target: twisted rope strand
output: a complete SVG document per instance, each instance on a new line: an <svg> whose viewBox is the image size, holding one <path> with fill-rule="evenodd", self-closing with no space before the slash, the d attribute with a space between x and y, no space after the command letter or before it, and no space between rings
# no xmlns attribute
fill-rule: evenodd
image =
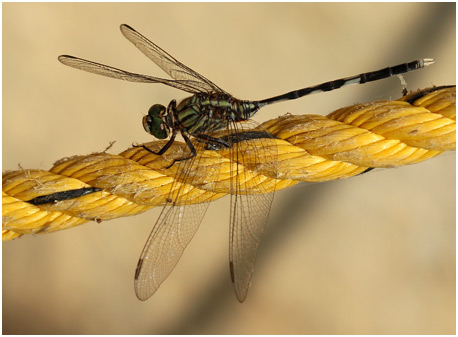
<svg viewBox="0 0 458 337"><path fill-rule="evenodd" d="M334 111L326 117L318 115L287 115L265 122L262 126L278 139L250 140L264 146L274 146L278 152L278 161L275 172L269 163L254 160L255 155L241 145L238 150L253 161L238 169L244 171L243 178L264 182L266 191L283 189L302 181L319 182L346 178L362 173L369 168L386 168L417 163L436 156L445 151L456 150L456 91L454 86L425 89L412 93L396 101L379 101L355 105ZM173 185L178 164L168 168L173 158L179 158L187 149L186 144L175 142L164 156L157 156L139 147L133 147L117 155L99 153L62 159L49 170L18 170L3 173L2 213L3 217L2 240L6 241L27 234L52 232L76 226L91 220L101 221L142 213L154 206L160 206L165 204L172 186L178 189L180 184ZM218 184L219 191L211 190L216 184L207 184L212 178L207 176L200 179L192 179L194 186L186 185L180 191L191 196L185 199L196 203L218 199L230 192L229 184ZM217 150L199 150L199 165L221 165L217 180L228 180L236 172L227 149ZM95 186L99 191L74 198L38 205L31 202L34 198L64 191L83 189ZM166 142L158 141L144 144L150 148L161 148Z"/></svg>

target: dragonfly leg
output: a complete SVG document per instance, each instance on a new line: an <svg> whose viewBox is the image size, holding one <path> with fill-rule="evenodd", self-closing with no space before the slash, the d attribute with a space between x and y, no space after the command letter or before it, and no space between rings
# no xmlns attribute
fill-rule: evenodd
<svg viewBox="0 0 458 337"><path fill-rule="evenodd" d="M159 152L155 152L153 151L143 144L142 145L138 145L132 144L133 147L140 147L153 154L158 155L163 155L170 147L173 143L175 139L177 132L173 132L170 139L169 140L166 144Z"/></svg>
<svg viewBox="0 0 458 337"><path fill-rule="evenodd" d="M183 132L181 132L182 136L191 152L191 153L189 156L173 160L172 164L165 168L167 169L171 167L177 162L178 162L190 159L196 156L197 154L197 152L195 148L187 135ZM167 144L166 145L167 147Z"/></svg>

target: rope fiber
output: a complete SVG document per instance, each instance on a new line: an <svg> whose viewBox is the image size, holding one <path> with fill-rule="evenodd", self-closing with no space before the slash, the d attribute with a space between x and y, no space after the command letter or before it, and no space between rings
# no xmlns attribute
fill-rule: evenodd
<svg viewBox="0 0 458 337"><path fill-rule="evenodd" d="M244 177L249 177L248 172L258 178L263 175L264 191L284 189L302 181L319 182L346 178L360 174L373 168L388 168L417 163L436 156L445 151L454 151L456 146L456 86L444 86L415 91L395 101L378 101L350 106L335 111L327 116L315 115L286 115L266 122L261 126L277 138L262 139L262 146L273 146L277 154L275 170L271 170L272 165L254 160L252 164L238 170L244 172ZM56 162L50 170L24 169L3 172L2 213L2 240L6 241L27 234L48 233L76 226L92 220L97 222L141 213L155 206L163 206L169 197L178 165L170 165L170 153L178 156L188 149L186 144L175 141L165 155L157 156L140 147L132 147L117 155L104 152L66 158ZM219 150L198 150L199 165L227 165L229 174L218 174L218 179L228 179L228 175L234 174L227 149ZM231 189L213 191L192 179L195 185L186 187L187 200L197 203L217 199L229 193ZM165 145L165 140L143 144L152 149L158 149Z"/></svg>

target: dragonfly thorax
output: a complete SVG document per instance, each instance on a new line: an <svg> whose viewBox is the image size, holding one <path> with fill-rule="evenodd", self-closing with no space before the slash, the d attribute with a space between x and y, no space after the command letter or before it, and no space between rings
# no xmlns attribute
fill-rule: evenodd
<svg viewBox="0 0 458 337"><path fill-rule="evenodd" d="M253 116L259 108L257 102L245 101L239 100L228 94L222 93L199 93L185 99L177 106L175 118L181 127L185 129L188 133L195 135L203 131L214 131L223 128L231 122L238 122L247 120Z"/></svg>

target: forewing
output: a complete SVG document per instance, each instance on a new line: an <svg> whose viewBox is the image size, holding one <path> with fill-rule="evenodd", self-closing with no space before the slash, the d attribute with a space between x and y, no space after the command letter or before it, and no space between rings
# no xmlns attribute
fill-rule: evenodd
<svg viewBox="0 0 458 337"><path fill-rule="evenodd" d="M113 67L80 58L67 55L62 55L57 58L58 60L65 65L88 72L103 76L132 82L149 83L161 83L187 92L192 93L196 93L200 92L201 83L196 81L188 80L171 80L159 78L147 75L138 74L129 72Z"/></svg>
<svg viewBox="0 0 458 337"><path fill-rule="evenodd" d="M215 198L222 197L222 193L211 192L213 181L217 181L220 167L212 162L213 158L208 158L202 155L205 145L194 142L198 155L192 158L175 163L177 167L175 178L170 191L167 204L164 208L151 233L140 256L135 277L135 291L139 300L145 300L152 296L161 284L168 276L176 265L184 250L194 235L202 220L210 202ZM195 204L189 204L197 198L202 202ZM182 153L176 156L182 158L190 154ZM198 190L190 188L191 185L200 187ZM171 156L167 152L164 156Z"/></svg>
<svg viewBox="0 0 458 337"><path fill-rule="evenodd" d="M236 168L237 172L233 177L231 183L231 208L230 231L230 270L237 297L241 303L245 300L254 268L258 249L268 218L275 191L275 180L269 178L260 171L276 172L277 150L274 139L261 139L247 140L233 144L230 153L232 160L239 163ZM234 123L231 128L234 134L239 134L254 126L254 121L250 123Z"/></svg>
<svg viewBox="0 0 458 337"><path fill-rule="evenodd" d="M186 247L196 232L208 207L208 203L183 206L177 206L169 205L165 206L149 237L139 260L135 277L135 290L137 297L141 300L146 300L154 294L161 284L169 275L177 263Z"/></svg>
<svg viewBox="0 0 458 337"><path fill-rule="evenodd" d="M200 88L200 91L207 92L225 92L211 81L185 65L135 30L131 27L123 23L120 27L122 34L144 54L163 70L173 78L180 81L193 81L193 85Z"/></svg>

